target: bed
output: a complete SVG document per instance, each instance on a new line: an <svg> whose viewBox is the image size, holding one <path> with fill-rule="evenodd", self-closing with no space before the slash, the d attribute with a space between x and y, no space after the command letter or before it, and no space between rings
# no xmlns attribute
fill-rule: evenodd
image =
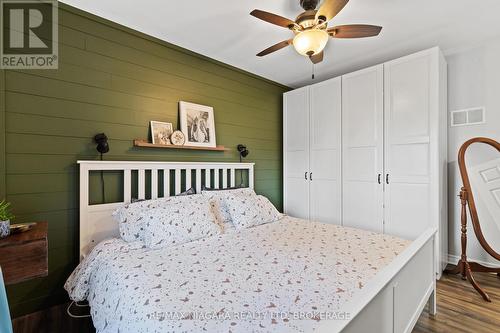
<svg viewBox="0 0 500 333"><path fill-rule="evenodd" d="M253 188L253 163L115 162L81 161L80 166L80 249L83 260L67 281L66 288L74 301L88 300L96 332L205 332L410 332L427 302L431 313L435 313L434 230L429 229L416 240L403 240L395 237L284 216L279 221L241 230L227 229L223 234L160 250L145 248L141 242L125 242L119 238L117 225L109 216L121 203L90 205L89 177L94 171L111 170L123 173L123 201L129 202L134 191L141 200L149 193L151 198L178 193L190 187L200 189L205 185L223 188L235 186L237 172L245 172L248 186Z"/></svg>

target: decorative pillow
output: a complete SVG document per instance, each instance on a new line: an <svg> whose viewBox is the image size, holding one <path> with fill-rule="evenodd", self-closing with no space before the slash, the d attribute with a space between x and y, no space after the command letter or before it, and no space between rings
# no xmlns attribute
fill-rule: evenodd
<svg viewBox="0 0 500 333"><path fill-rule="evenodd" d="M228 198L235 196L256 196L256 193L250 188L238 188L236 189L232 189L216 190L208 189L202 190L202 195L206 196L211 203L213 211L213 213L218 224L222 225L231 222L231 215L229 212L226 202Z"/></svg>
<svg viewBox="0 0 500 333"><path fill-rule="evenodd" d="M122 239L128 242L137 241L143 241L144 239L143 235L144 223L142 214L146 211L160 207L176 206L184 202L188 202L197 198L207 202L207 198L201 195L192 195L168 197L150 200L143 200L123 205L112 213L113 217L119 224L119 230Z"/></svg>
<svg viewBox="0 0 500 333"><path fill-rule="evenodd" d="M238 230L276 221L282 217L281 215L270 201L266 197L259 195L254 196L234 196L227 199L227 204L233 223Z"/></svg>
<svg viewBox="0 0 500 333"><path fill-rule="evenodd" d="M147 247L154 249L177 245L203 238L220 234L222 229L215 223L214 218L210 210L210 206L204 197L193 200L185 201L180 204L160 207L143 212L141 216L144 223L144 241Z"/></svg>
<svg viewBox="0 0 500 333"><path fill-rule="evenodd" d="M212 188L204 186L202 186L202 191L220 191L235 190L244 189L247 187L239 186L229 187L222 189Z"/></svg>
<svg viewBox="0 0 500 333"><path fill-rule="evenodd" d="M192 187L188 189L187 190L176 195L177 196L183 196L192 195L196 194L196 192L195 188Z"/></svg>
<svg viewBox="0 0 500 333"><path fill-rule="evenodd" d="M187 190L176 195L174 196L181 196L192 195L196 194L196 189L192 187L188 189ZM144 201L149 201L146 199L131 198L131 203L141 202Z"/></svg>

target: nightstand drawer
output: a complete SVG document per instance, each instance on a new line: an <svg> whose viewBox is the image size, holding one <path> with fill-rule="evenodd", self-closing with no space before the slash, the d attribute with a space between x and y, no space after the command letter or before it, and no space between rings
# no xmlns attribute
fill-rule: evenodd
<svg viewBox="0 0 500 333"><path fill-rule="evenodd" d="M0 240L0 263L4 276L5 284L12 284L38 277L48 276L48 257L47 234L47 223L41 222L35 226L32 230L20 234L12 235L4 239Z"/></svg>
<svg viewBox="0 0 500 333"><path fill-rule="evenodd" d="M37 277L46 276L48 272L47 255L47 242L44 240L40 240L18 245L0 248L0 265L4 273L5 284L11 284Z"/></svg>

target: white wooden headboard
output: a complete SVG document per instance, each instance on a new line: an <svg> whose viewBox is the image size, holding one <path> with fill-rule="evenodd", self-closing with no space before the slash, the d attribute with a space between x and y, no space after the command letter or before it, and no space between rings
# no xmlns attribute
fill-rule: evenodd
<svg viewBox="0 0 500 333"><path fill-rule="evenodd" d="M137 199L146 199L146 172L149 177L151 199L155 199L161 196L159 192L163 192L162 197L173 195L169 189L174 188L173 196L193 186L199 194L203 186L223 189L236 186L236 171L242 170L247 171L248 179L248 187L254 188L254 163L222 163L200 162L155 162L133 161L78 161L80 168L80 255L84 256L98 243L107 238L119 236L118 225L112 218L111 213L124 203L129 203L132 199L132 174L137 172ZM90 173L99 171L112 171L123 172L123 201L104 204L90 204ZM159 191L159 175L163 180L163 191ZM173 184L171 184L171 176L173 176Z"/></svg>

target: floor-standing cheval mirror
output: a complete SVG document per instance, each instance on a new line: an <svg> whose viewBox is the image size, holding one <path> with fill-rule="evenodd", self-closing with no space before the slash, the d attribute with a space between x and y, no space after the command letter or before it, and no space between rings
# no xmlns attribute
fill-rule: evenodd
<svg viewBox="0 0 500 333"><path fill-rule="evenodd" d="M500 143L491 139L479 137L468 140L463 144L459 152L458 160L463 186L459 194L461 201L461 258L455 268L446 272L453 274L461 274L463 279L467 279L485 300L491 302L490 298L474 279L472 272L489 272L496 273L500 278L500 268L488 267L475 262L468 261L467 254L467 205L469 210L475 235L479 243L488 254L500 262Z"/></svg>

